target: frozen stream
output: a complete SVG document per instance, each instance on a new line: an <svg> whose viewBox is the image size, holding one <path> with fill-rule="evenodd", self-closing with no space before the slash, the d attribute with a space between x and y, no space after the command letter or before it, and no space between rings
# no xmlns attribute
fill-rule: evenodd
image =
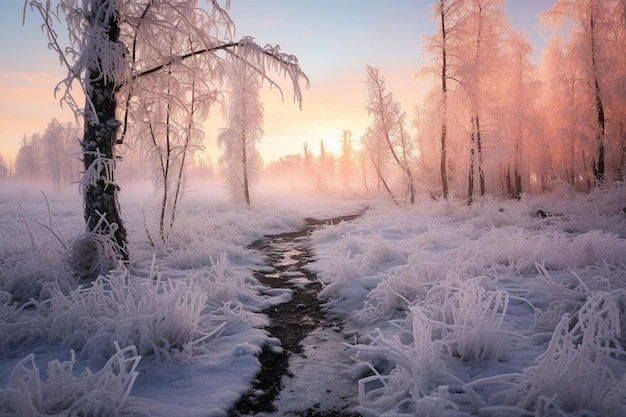
<svg viewBox="0 0 626 417"><path fill-rule="evenodd" d="M268 332L280 342L280 347L266 346L260 356L261 370L249 391L243 396L230 413L231 417L247 415L266 416L348 417L357 415L349 411L357 404L357 385L350 375L350 358L342 331L342 324L338 319L325 316L317 296L322 287L316 276L305 268L312 257L308 234L313 230L327 224L359 217L355 215L327 220L307 219L307 226L300 231L268 236L254 243L252 247L266 254L266 266L255 271L255 277L270 288L286 288L292 291L291 301L270 308L264 312L269 318Z"/></svg>

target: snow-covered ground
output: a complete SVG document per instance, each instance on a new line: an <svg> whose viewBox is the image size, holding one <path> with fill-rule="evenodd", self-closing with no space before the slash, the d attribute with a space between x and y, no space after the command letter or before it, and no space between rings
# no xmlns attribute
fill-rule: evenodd
<svg viewBox="0 0 626 417"><path fill-rule="evenodd" d="M291 373L317 375L320 380L290 378L277 402L285 411L293 401L305 407L332 400L345 405L346 398L308 398L323 393L323 380L348 386L334 391L356 396L358 413L368 416L521 415L626 416L625 348L626 338L626 185L616 184L584 195L561 191L543 196L528 196L519 201L487 199L468 207L461 201L435 202L423 197L415 206L394 206L385 201L262 195L252 208L230 205L219 187L206 187L187 194L181 219L169 243L150 246L144 231L152 213L150 193L139 189L122 191L122 211L129 234L131 257L129 268L118 267L91 283L76 280L77 250L83 227L79 195L48 192L49 208L43 196L26 188L0 187L0 415L44 415L223 416L249 386L259 367L256 357L264 343L274 343L262 328L266 321L260 310L289 298L289 290L266 290L252 277L253 269L261 266L262 256L245 247L261 236L301 228L305 217L330 217L369 209L362 218L317 230L311 237L318 260L311 265L325 285L322 294L330 311L345 319L346 339L317 331L308 337L307 358L294 358ZM324 368L320 362L333 363L334 356L341 366ZM536 216L538 208L549 215ZM353 357L348 369L345 357Z"/></svg>

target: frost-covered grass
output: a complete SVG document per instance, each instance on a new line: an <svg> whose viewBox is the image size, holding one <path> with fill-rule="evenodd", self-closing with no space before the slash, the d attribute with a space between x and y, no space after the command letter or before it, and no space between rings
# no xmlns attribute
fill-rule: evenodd
<svg viewBox="0 0 626 417"><path fill-rule="evenodd" d="M520 201L486 199L469 207L459 201L432 201L425 196L414 206L394 206L385 201L333 200L316 196L309 197L257 195L259 203L250 208L229 204L219 189L208 187L189 193L168 242L149 242L151 194L140 189L122 192L122 211L129 233L131 258L128 265L110 265L105 241L84 252L79 242L90 237L84 234L80 197L75 193L48 193L49 205L39 192L2 188L0 201L0 415L222 416L249 386L260 365L256 357L265 343L277 343L262 329L267 320L260 310L290 298L290 291L265 289L252 275L262 256L246 247L261 235L298 229L306 217L330 217L370 209L359 219L322 228L311 235L317 260L311 265L324 285L321 295L330 311L346 321L358 411L365 416L439 416L498 415L622 416L626 414L626 213L626 185L618 184L583 195L564 190L543 196L526 196ZM90 271L79 261L95 253L103 254L100 267ZM540 208L548 216L536 216Z"/></svg>
<svg viewBox="0 0 626 417"><path fill-rule="evenodd" d="M469 415L534 416L552 415L621 416L626 414L626 213L626 185L620 183L582 195L562 190L546 196L525 196L520 202L486 199L468 208L463 202L436 202L423 200L414 207L375 206L360 219L313 233L318 261L312 266L326 286L322 294L329 309L347 318L355 342L353 346L359 390L359 411L366 416L446 416Z"/></svg>
<svg viewBox="0 0 626 417"><path fill-rule="evenodd" d="M259 366L256 357L265 343L276 343L263 329L268 319L259 311L290 298L289 290L265 290L253 276L253 269L262 262L260 254L245 247L264 234L294 230L302 226L304 218L315 210L292 200L281 206L275 200L249 208L228 203L218 188L208 188L187 195L185 208L167 242L150 241L145 229L150 230L152 198L148 191L138 188L122 194L122 208L129 234L131 257L128 266L111 262L106 241L99 241L84 233L80 197L75 191L49 191L44 195L29 189L3 188L0 206L0 415L34 416L39 415L222 415L248 387ZM90 256L97 260L97 267L90 269Z"/></svg>

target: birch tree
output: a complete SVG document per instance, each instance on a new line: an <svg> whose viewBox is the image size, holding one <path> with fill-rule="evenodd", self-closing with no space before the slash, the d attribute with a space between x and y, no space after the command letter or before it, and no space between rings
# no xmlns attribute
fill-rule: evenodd
<svg viewBox="0 0 626 417"><path fill-rule="evenodd" d="M440 137L440 170L442 193L443 198L447 200L449 193L449 181L448 168L449 128L448 115L450 82L455 80L458 67L455 62L456 58L451 52L453 45L459 40L457 35L459 19L460 0L441 0L433 5L433 16L437 23L437 32L432 36L424 38L425 51L433 57L434 64L424 70L433 73L440 81L440 107L439 112L441 120Z"/></svg>
<svg viewBox="0 0 626 417"><path fill-rule="evenodd" d="M368 65L366 69L366 79L365 83L368 96L367 110L373 121L366 134L369 143L383 144L381 149L368 148L368 152L375 152L379 154L372 154L372 159L384 160L389 159L401 170L405 188L405 194L412 205L415 200L415 189L412 168L414 146L405 126L405 113L401 110L400 105L386 89L384 77L381 76L379 69ZM393 197L389 185L382 175L380 161L376 166L379 179L383 182L388 193Z"/></svg>
<svg viewBox="0 0 626 417"><path fill-rule="evenodd" d="M472 203L476 181L481 196L486 193L485 174L485 157L484 152L486 137L485 133L489 131L494 132L497 128L494 124L495 120L493 111L501 97L500 87L503 79L510 76L502 71L506 64L503 53L506 49L507 26L503 11L504 0L461 0L462 21L459 25L464 41L457 44L453 54L458 57L459 70L457 74L461 89L467 96L465 100L470 119L467 129L469 134L468 202Z"/></svg>
<svg viewBox="0 0 626 417"><path fill-rule="evenodd" d="M534 151L528 146L540 130L535 111L535 102L539 91L534 69L530 61L532 47L523 34L511 31L506 42L507 71L510 77L503 77L504 107L504 113L502 119L505 124L501 130L508 139L508 156L504 156L504 192L511 197L519 199L529 183L529 172L528 153L546 153L542 146L536 146Z"/></svg>
<svg viewBox="0 0 626 417"><path fill-rule="evenodd" d="M215 1L208 2L207 9L199 8L196 0L147 0L132 2L117 0L60 0L58 7L53 9L50 0L26 0L28 4L42 16L44 32L48 35L49 47L57 53L69 72L57 87L63 99L84 121L82 152L85 171L81 183L84 205L84 215L88 231L107 238L117 246L119 259L128 260L127 240L118 201L119 186L116 181L115 172L118 156L117 147L123 144L128 124L123 123L133 119L133 103L143 92L141 81L152 75L168 74L176 66L184 66L193 59L209 74L209 81L219 83L223 77L219 68L226 54L247 61L264 77L270 67L291 80L295 101L301 103L300 80L306 79L295 56L282 53L278 47L256 45L249 36L233 42L234 25L226 10ZM171 49L163 37L179 38L167 33L180 31L173 22L185 20L185 27L180 28L188 39L181 49ZM67 23L69 46L63 47L54 23L61 14ZM74 82L78 84L85 97L85 106L77 104L72 94Z"/></svg>
<svg viewBox="0 0 626 417"><path fill-rule="evenodd" d="M260 97L261 80L258 73L245 62L235 59L228 64L228 77L230 85L230 92L229 107L227 115L227 127L223 128L218 137L218 144L223 152L220 158L220 164L223 168L228 186L234 199L238 201L244 200L246 204L250 205L250 183L257 180L262 170L262 159L257 147L262 137L263 107Z"/></svg>

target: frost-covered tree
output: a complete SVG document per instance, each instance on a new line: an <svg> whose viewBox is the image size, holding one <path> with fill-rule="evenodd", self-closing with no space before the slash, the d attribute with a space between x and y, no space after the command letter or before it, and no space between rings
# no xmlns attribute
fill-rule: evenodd
<svg viewBox="0 0 626 417"><path fill-rule="evenodd" d="M15 174L17 178L36 180L49 180L57 188L68 185L78 180L81 169L80 161L74 156L80 152L80 127L73 123L62 123L56 119L52 119L48 124L43 134L37 133L28 138L24 136L17 154L15 164Z"/></svg>
<svg viewBox="0 0 626 417"><path fill-rule="evenodd" d="M26 0L31 7L41 14L50 47L56 52L67 68L68 74L58 87L62 90L63 98L84 120L84 131L82 149L85 171L82 181L85 220L89 231L110 238L117 245L121 259L128 259L126 231L122 221L118 200L119 188L115 176L119 145L123 144L129 120L133 120L134 103L141 103L142 94L146 91L153 93L164 85L158 78L167 77L190 64L189 70L204 77L197 82L217 83L222 80L221 62L226 54L238 57L254 66L259 73L265 75L270 67L292 80L295 101L301 102L300 78L305 78L294 56L282 53L278 47L256 45L249 36L237 41L229 40L234 31L234 25L226 10L215 1L210 1L205 8L199 7L197 0L143 0L130 2L118 0L60 0L58 7L53 8L50 0ZM67 23L69 46L63 47L53 23L58 15L62 15ZM71 93L74 82L79 84L85 96L85 106L77 105ZM147 80L155 81L154 90L145 90ZM189 129L189 124L176 127L177 134ZM175 126L165 121L166 130ZM176 41L184 40L181 45L172 45Z"/></svg>
<svg viewBox="0 0 626 417"><path fill-rule="evenodd" d="M455 62L456 56L451 53L451 49L458 40L458 21L460 0L441 0L433 5L433 16L437 23L437 31L435 35L425 38L424 43L425 50L433 57L434 63L425 69L436 75L440 81L440 106L438 114L441 120L440 137L440 171L442 192L443 198L448 198L449 190L448 157L449 128L448 115L450 82L454 80L458 67Z"/></svg>
<svg viewBox="0 0 626 417"><path fill-rule="evenodd" d="M413 162L414 145L405 127L405 113L401 110L400 103L395 100L392 93L387 92L384 78L380 73L380 69L367 65L366 70L366 79L365 83L368 96L368 103L366 107L373 120L365 135L368 150L371 154L372 161L376 161L377 173L379 178L388 192L393 197L388 182L382 176L382 163L386 160L392 161L401 171L405 189L404 193L410 202L414 204L415 194L414 180L411 166Z"/></svg>
<svg viewBox="0 0 626 417"><path fill-rule="evenodd" d="M198 56L192 56L183 62L169 64L160 71L148 74L137 79L131 87L141 93L129 95L129 109L126 114L130 121L126 132L131 142L141 149L152 166L152 177L158 202L157 206L158 234L161 241L167 241L176 221L176 216L182 201L186 168L197 150L202 149L204 134L200 124L207 116L210 104L215 100L214 88L210 82L211 73ZM189 35L196 27L201 25L201 15L191 12L174 13L164 7L163 13L170 16L166 25L159 25L150 30L150 35L159 42L138 42L134 50L132 63L134 68L145 65L144 60L151 60L155 53L155 47L167 52L167 56L176 56L188 51L197 49L194 45L195 39Z"/></svg>
<svg viewBox="0 0 626 417"><path fill-rule="evenodd" d="M340 154L338 157L338 173L341 178L344 190L349 190L350 186L350 182L353 163L353 159L354 151L352 143L352 132L349 130L343 130L341 138L341 147Z"/></svg>
<svg viewBox="0 0 626 417"><path fill-rule="evenodd" d="M34 134L29 138L23 137L20 147L16 156L15 169L15 174L17 178L26 179L39 179L42 171L43 171L41 153L41 134Z"/></svg>
<svg viewBox="0 0 626 417"><path fill-rule="evenodd" d="M459 97L464 101L470 120L467 126L469 141L468 202L472 203L477 176L480 195L484 195L486 191L485 174L485 159L484 150L487 133L496 131L493 109L498 105L501 94L500 88L502 79L509 75L502 72L505 62L503 54L507 34L503 0L460 0L462 17L459 27L464 41L458 43L452 53L458 57L459 70L457 75L460 83L460 92L465 93L466 97Z"/></svg>
<svg viewBox="0 0 626 417"><path fill-rule="evenodd" d="M430 120L441 120L438 133L430 126L420 129L420 148L434 150L434 134L439 134L440 166L444 198L452 186L459 192L466 184L468 203L472 202L475 194L484 195L488 189L493 193L518 194L521 187L521 158L525 131L521 131L520 117L529 117L531 112L526 108L523 113L516 109L526 98L518 89L528 87L532 68L527 63L528 43L519 39L510 28L504 15L504 2L500 0L442 0L434 6L438 30L435 35L425 38L424 46L431 60L422 72L435 75L438 83L420 110L420 119L428 125ZM424 157L422 166L434 166L433 162Z"/></svg>
<svg viewBox="0 0 626 417"><path fill-rule="evenodd" d="M55 188L59 188L70 184L79 178L80 167L77 159L73 157L80 152L79 138L80 134L78 126L71 123L61 123L58 119L53 119L48 125L41 138L41 158L47 178L51 180Z"/></svg>
<svg viewBox="0 0 626 417"><path fill-rule="evenodd" d="M329 190L329 184L333 178L335 173L335 159L333 154L327 150L327 147L323 139L321 140L319 154L316 163L315 186L314 185L315 190L325 192Z"/></svg>
<svg viewBox="0 0 626 417"><path fill-rule="evenodd" d="M571 82L578 84L576 88L580 90L580 97L576 101L577 119L570 119L565 123L577 123L584 136L594 141L591 169L596 181L600 183L604 181L607 173L607 158L616 158L612 165L620 165L619 158L624 152L619 140L614 140L619 134L620 119L624 114L617 98L624 89L621 85L625 72L623 56L624 29L623 20L624 3L617 0L557 0L551 8L541 16L542 20L549 28L561 29L566 21L571 23L569 35L564 45L564 59L563 64L572 70Z"/></svg>
<svg viewBox="0 0 626 417"><path fill-rule="evenodd" d="M229 109L227 115L227 126L221 130L217 140L219 146L223 152L219 160L229 188L234 199L250 205L250 183L257 180L262 169L262 159L257 147L262 137L263 107L260 97L261 79L257 71L252 68L246 63L238 59L233 59L228 64L227 76L229 81L230 87Z"/></svg>
<svg viewBox="0 0 626 417"><path fill-rule="evenodd" d="M538 139L540 130L535 104L539 91L535 68L530 61L532 47L523 34L511 31L505 44L506 52L505 68L510 75L502 78L502 99L500 125L499 131L503 133L500 145L501 164L502 168L501 178L504 194L514 198L520 198L525 189L528 189L531 168L529 160L542 158L545 153L545 149ZM538 169L535 163L533 170Z"/></svg>
<svg viewBox="0 0 626 417"><path fill-rule="evenodd" d="M9 176L11 172L10 168L3 156L0 153L0 179L5 178Z"/></svg>

